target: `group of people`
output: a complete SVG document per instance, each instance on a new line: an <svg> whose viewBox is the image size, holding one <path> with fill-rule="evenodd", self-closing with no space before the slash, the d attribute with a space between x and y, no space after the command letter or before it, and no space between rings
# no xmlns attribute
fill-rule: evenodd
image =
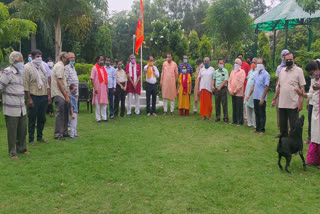
<svg viewBox="0 0 320 214"><path fill-rule="evenodd" d="M195 73L188 61L188 56L183 56L183 61L179 66L172 60L172 55L168 52L166 61L163 63L161 75L158 69L154 64L154 58L149 56L147 65L142 68L146 78L146 102L147 115L156 116L157 82L160 82L164 107L164 115L168 115L168 105L170 100L170 114L174 116L175 100L178 100L179 114L189 116L191 108L191 94L194 93L193 113L197 114L199 101L202 120L212 120L212 113L213 109L212 96L215 96L215 121L219 122L222 118L225 123L241 126L246 122L248 126L254 128L253 132L257 133L261 136L265 134L266 114L266 105L270 82L270 76L266 69L266 61L262 58L255 58L245 61L242 54L238 55L234 63L231 73L224 67L225 63L223 59L218 59L216 71L210 64L210 58L198 59ZM8 134L9 156L17 159L17 153L29 154L26 147L26 115L28 111L28 127L29 145L36 146L34 134L37 128L37 142L48 143L43 137L43 130L45 126L47 108L53 113L52 99L55 103L56 111L54 138L58 140L63 140L69 136L73 139L77 138L78 91L79 80L75 68L75 55L70 52L61 53L59 62L54 65L52 59L48 59L47 63L43 62L41 50L33 50L28 57L29 62L24 65L22 54L18 52L12 52L9 57L10 66L3 71L0 77L0 88L3 98L3 110L6 122ZM277 106L278 117L278 125L281 136L288 136L298 117L302 107L304 97L310 99L308 107L310 124L309 139L311 143L308 155L309 163L320 165L319 108L319 84L320 62L312 62L307 65L306 70L314 81L309 93L305 94L304 90L306 83L302 69L295 65L294 55L287 50L281 52L282 62L277 69L276 93L271 103L272 107ZM129 62L124 68L122 60L118 60L115 67L111 65L111 58L100 55L96 59L96 63L92 69L90 77L93 87L93 97L92 102L95 106L95 118L97 122L106 122L111 119L125 116L125 104L127 96L127 115L132 115L133 97L135 102L135 114L140 115L141 76L142 71L134 55L130 56ZM228 92L232 98L232 118L229 122L228 107ZM192 86L192 75L195 75L195 84ZM223 110L223 117L221 117L221 106ZM70 135L67 133L70 126ZM27 107L25 106L25 96Z"/></svg>

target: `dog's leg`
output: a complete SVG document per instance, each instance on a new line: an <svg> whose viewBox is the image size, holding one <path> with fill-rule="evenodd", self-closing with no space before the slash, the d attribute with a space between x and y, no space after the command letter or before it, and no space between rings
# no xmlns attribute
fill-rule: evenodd
<svg viewBox="0 0 320 214"><path fill-rule="evenodd" d="M285 170L287 173L291 173L288 169L289 164L290 166L290 160L291 162L292 155L288 155L287 157L286 155L286 163Z"/></svg>
<svg viewBox="0 0 320 214"><path fill-rule="evenodd" d="M306 165L305 160L303 154L303 152L301 151L299 151L299 154L303 162L303 167L305 172L306 170Z"/></svg>
<svg viewBox="0 0 320 214"><path fill-rule="evenodd" d="M280 153L279 152L278 164L280 169L283 170L283 168L281 164L281 159L282 157Z"/></svg>

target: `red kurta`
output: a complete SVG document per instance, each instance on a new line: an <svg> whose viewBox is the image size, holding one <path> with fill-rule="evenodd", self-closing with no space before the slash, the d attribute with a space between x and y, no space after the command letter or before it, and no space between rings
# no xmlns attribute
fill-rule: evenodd
<svg viewBox="0 0 320 214"><path fill-rule="evenodd" d="M138 77L141 76L141 68L140 70L140 65L136 63L136 64L132 66L138 66L137 67L136 72L138 73L136 74L139 79L139 81L136 87L136 89L134 89L133 85L129 80L130 75L129 72L129 68L130 64L131 63L127 64L126 68L126 72L128 76L127 89L127 93L134 93L140 95L141 93L141 80L140 82L141 77L140 78ZM132 81L134 81L134 76L132 76ZM132 74L134 71L134 67L132 69Z"/></svg>

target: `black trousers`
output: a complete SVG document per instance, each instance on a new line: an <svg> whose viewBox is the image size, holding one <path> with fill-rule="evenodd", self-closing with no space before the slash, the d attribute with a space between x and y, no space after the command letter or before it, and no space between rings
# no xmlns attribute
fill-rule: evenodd
<svg viewBox="0 0 320 214"><path fill-rule="evenodd" d="M299 116L299 112L297 108L293 109L279 108L280 126L280 132L283 137L289 136L288 135L288 119L289 121L289 122L291 129L294 129L296 121L297 120Z"/></svg>
<svg viewBox="0 0 320 214"><path fill-rule="evenodd" d="M26 114L25 116L15 117L5 115L5 118L7 130L8 145L9 153L10 158L18 153L23 153L27 151L26 144L27 127L26 120Z"/></svg>
<svg viewBox="0 0 320 214"><path fill-rule="evenodd" d="M156 107L157 91L157 86L156 82L155 84L146 83L146 105L147 113L154 114L152 113L156 113ZM150 110L150 98L152 95L152 107Z"/></svg>
<svg viewBox="0 0 320 214"><path fill-rule="evenodd" d="M31 95L32 100L34 104L34 107L28 107L28 129L29 139L29 143L34 141L35 124L37 123L37 140L41 140L43 136L43 130L45 125L46 119L46 113L48 105L48 97L47 95L43 96L37 96Z"/></svg>
<svg viewBox="0 0 320 214"><path fill-rule="evenodd" d="M261 132L265 133L266 115L266 102L261 106L259 105L260 101L261 100L254 99L254 108L256 119L256 130L257 132Z"/></svg>
<svg viewBox="0 0 320 214"><path fill-rule="evenodd" d="M215 101L216 119L219 120L220 120L221 114L221 105L222 103L224 117L223 118L225 122L228 122L229 118L228 117L228 102L227 91L228 91L227 87L223 87L220 91L216 90L215 91Z"/></svg>
<svg viewBox="0 0 320 214"><path fill-rule="evenodd" d="M311 125L312 117L313 105L310 105L309 103L308 114L308 139L310 142L311 138Z"/></svg>
<svg viewBox="0 0 320 214"><path fill-rule="evenodd" d="M117 117L119 113L119 104L121 100L121 111L120 116L123 117L125 113L125 105L126 91L123 91L119 85L117 84L115 96L114 105L114 116L116 116ZM121 83L122 86L125 86L125 83Z"/></svg>
<svg viewBox="0 0 320 214"><path fill-rule="evenodd" d="M233 124L237 124L242 125L244 124L243 115L243 97L237 96L232 96L232 100L233 114Z"/></svg>

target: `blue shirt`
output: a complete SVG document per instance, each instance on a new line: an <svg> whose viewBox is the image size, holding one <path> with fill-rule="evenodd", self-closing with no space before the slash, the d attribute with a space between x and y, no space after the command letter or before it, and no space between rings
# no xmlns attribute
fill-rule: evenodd
<svg viewBox="0 0 320 214"><path fill-rule="evenodd" d="M188 63L186 65L187 72L189 72L192 77L193 70L192 66ZM181 63L178 67L179 74L183 73L182 72L182 69L184 65L184 63Z"/></svg>
<svg viewBox="0 0 320 214"><path fill-rule="evenodd" d="M78 113L78 111L77 101L76 97L71 94L69 97L71 104L72 109L73 107L73 111L74 113Z"/></svg>
<svg viewBox="0 0 320 214"><path fill-rule="evenodd" d="M105 66L106 72L107 70L108 80L108 87L109 89L116 88L116 71L114 67L112 66L108 66L110 67Z"/></svg>
<svg viewBox="0 0 320 214"><path fill-rule="evenodd" d="M270 82L270 77L269 73L265 70L263 70L261 71L256 73L253 85L254 85L253 98L253 99L260 100L261 100L262 97L266 86L269 86ZM265 101L267 101L267 96L265 96Z"/></svg>

